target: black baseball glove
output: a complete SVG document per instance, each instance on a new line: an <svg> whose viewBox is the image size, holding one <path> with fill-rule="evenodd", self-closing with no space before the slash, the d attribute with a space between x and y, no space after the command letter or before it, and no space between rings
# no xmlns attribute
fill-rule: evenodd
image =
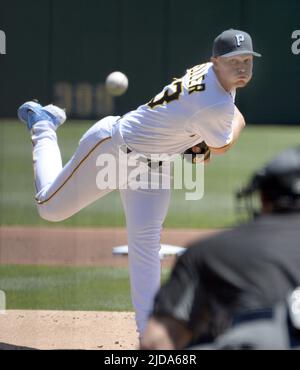
<svg viewBox="0 0 300 370"><path fill-rule="evenodd" d="M186 150L183 154L183 155L187 154L191 154L192 155L191 159L193 164L201 162L200 158L197 158L197 154L201 154L204 155L203 161L206 163L208 163L210 159L210 155L211 153L209 148L205 142L206 141L202 141L202 142Z"/></svg>

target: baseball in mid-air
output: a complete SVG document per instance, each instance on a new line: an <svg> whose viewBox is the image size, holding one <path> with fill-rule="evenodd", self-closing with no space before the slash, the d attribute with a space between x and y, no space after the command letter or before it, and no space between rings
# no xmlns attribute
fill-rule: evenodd
<svg viewBox="0 0 300 370"><path fill-rule="evenodd" d="M127 90L128 86L128 80L127 76L123 73L119 71L116 71L111 73L107 76L105 84L106 86L107 91L113 96L120 96L124 94Z"/></svg>

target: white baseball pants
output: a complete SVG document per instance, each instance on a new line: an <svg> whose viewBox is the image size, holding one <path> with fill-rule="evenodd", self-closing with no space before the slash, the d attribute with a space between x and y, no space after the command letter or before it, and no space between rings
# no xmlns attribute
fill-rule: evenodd
<svg viewBox="0 0 300 370"><path fill-rule="evenodd" d="M100 154L112 154L115 158L118 165L119 146L125 144L119 131L118 117L106 117L91 127L81 139L75 153L67 164L63 168L59 147L57 143L57 137L52 125L46 121L41 121L35 124L32 131L34 174L36 190L36 198L38 210L41 217L50 221L59 221L69 218L83 208L112 191L111 189L99 189L96 183L96 177L99 170L96 164ZM170 190L157 189L143 189L133 190L129 188L120 190L123 206L125 211L127 227L129 252L129 265L132 301L136 314L137 327L141 336L144 331L151 308L154 296L160 285L160 260L159 256L160 244L160 235L163 223L167 213L170 197ZM149 168L145 165L146 171Z"/></svg>

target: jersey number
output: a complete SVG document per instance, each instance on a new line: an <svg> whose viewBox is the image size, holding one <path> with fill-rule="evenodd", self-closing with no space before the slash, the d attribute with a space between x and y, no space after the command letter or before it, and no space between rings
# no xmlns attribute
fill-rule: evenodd
<svg viewBox="0 0 300 370"><path fill-rule="evenodd" d="M154 108L159 105L163 105L165 103L167 104L173 101L178 99L182 91L182 81L177 79L175 81L160 93L151 100L148 104L149 107L153 109Z"/></svg>
<svg viewBox="0 0 300 370"><path fill-rule="evenodd" d="M174 81L169 85L160 93L151 100L147 105L152 109L159 105L167 104L175 100L178 100L182 91L182 79L174 79ZM188 86L187 87L189 95L195 92L200 92L205 90L205 84L203 81L207 72L207 68L209 64L204 64L198 65L188 70L189 76Z"/></svg>

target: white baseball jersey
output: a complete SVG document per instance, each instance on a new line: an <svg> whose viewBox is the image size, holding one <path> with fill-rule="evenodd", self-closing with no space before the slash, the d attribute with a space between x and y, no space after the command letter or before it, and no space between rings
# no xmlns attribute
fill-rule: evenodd
<svg viewBox="0 0 300 370"><path fill-rule="evenodd" d="M204 140L208 146L219 148L229 144L232 139L232 125L234 113L234 105L235 91L229 93L221 86L213 69L213 63L207 63L193 67L180 79L176 79L159 94L148 103L122 117L120 126L120 130L124 140L130 149L148 156L152 154L160 154L164 153L171 154L181 153L196 144Z"/></svg>
<svg viewBox="0 0 300 370"><path fill-rule="evenodd" d="M113 174L116 169L125 165L120 158L119 147L126 143L130 149L147 156L154 154L177 154L204 140L211 147L221 147L229 143L232 137L232 123L234 111L234 96L224 90L218 81L211 64L203 64L190 69L182 79L177 79L148 103L129 113L119 120L118 117L106 117L91 127L82 137L74 154L66 165L62 168L62 160L52 119L46 120L43 115L36 123L31 131L32 137L37 206L41 217L49 221L60 221L66 219L85 207L112 191L112 188L98 186L98 181L102 158L114 158L114 164L109 171ZM143 335L153 303L153 299L159 287L161 266L159 257L161 229L167 213L170 199L170 189L153 188L139 189L124 188L120 187L121 197L125 212L128 238L130 277L132 300L136 313L136 319L139 332ZM149 171L146 163L143 169ZM127 157L134 156L134 152ZM141 168L139 162L136 167Z"/></svg>

